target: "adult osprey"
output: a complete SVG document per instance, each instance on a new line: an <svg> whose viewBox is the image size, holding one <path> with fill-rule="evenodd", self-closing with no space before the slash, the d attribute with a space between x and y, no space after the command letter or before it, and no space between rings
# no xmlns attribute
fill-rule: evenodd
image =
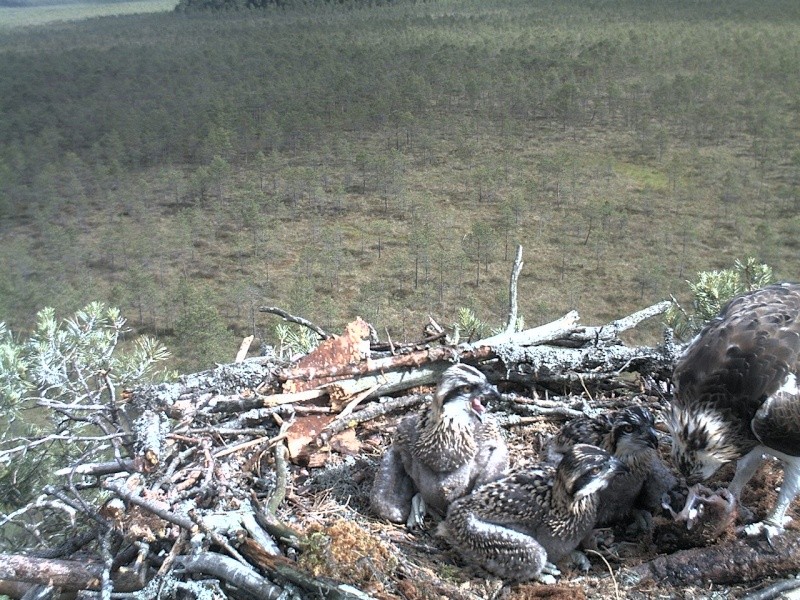
<svg viewBox="0 0 800 600"><path fill-rule="evenodd" d="M766 520L746 527L747 534L765 532L768 538L783 531L786 510L800 490L800 398L797 379L800 366L800 284L781 283L735 297L692 341L678 361L674 372L675 394L668 420L673 437L673 458L690 486L712 476L722 464L738 459L736 473L728 488L738 500L743 488L763 461L765 453L776 457L783 463L784 477L776 504Z"/></svg>

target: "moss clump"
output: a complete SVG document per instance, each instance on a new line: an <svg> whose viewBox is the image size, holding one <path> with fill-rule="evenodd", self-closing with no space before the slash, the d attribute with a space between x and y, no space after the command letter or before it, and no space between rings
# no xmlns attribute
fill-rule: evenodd
<svg viewBox="0 0 800 600"><path fill-rule="evenodd" d="M368 587L375 590L376 586L382 587L381 579L387 577L397 567L397 561L390 547L368 530L352 521L338 519L327 525L315 524L306 530L307 544L297 563L316 577L323 576L346 582L358 586Z"/></svg>

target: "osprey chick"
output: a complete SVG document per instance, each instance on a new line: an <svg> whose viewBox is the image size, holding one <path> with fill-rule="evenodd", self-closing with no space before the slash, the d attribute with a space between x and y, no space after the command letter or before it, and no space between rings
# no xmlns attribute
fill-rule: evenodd
<svg viewBox="0 0 800 600"><path fill-rule="evenodd" d="M800 490L800 398L797 379L800 366L800 285L784 283L771 285L739 296L730 301L716 318L706 325L690 344L677 362L673 377L675 392L668 420L673 439L673 459L690 486L708 479L725 463L738 459L736 473L728 488L738 500L743 489L767 454L778 458L783 463L784 477L776 504L766 520L746 527L746 532L751 535L764 531L769 539L784 530L786 510Z"/></svg>
<svg viewBox="0 0 800 600"><path fill-rule="evenodd" d="M371 495L371 505L374 512L385 519L413 527L420 525L427 508L443 516L451 502L478 486L503 476L508 467L508 450L502 434L493 419L485 414L485 402L499 398L498 392L476 368L463 364L456 364L443 372L432 402L418 414L407 417L399 424L391 446L384 456L376 474Z"/></svg>
<svg viewBox="0 0 800 600"><path fill-rule="evenodd" d="M626 474L615 478L611 485L602 491L596 525L601 526L625 520L630 516L634 508L641 508L652 511L660 507L662 495L670 490L677 482L662 463L657 451L658 444L653 413L644 406L629 406L616 411L604 413L594 417L579 417L569 420L554 437L550 445L550 455L557 459L570 447L578 443L593 444L605 450L623 463L628 469Z"/></svg>
<svg viewBox="0 0 800 600"><path fill-rule="evenodd" d="M579 444L567 449L558 466L544 465L537 469L515 472L504 478L484 485L451 505L438 533L447 539L466 561L504 579L515 581L537 579L549 583L554 582L553 575L560 574L554 564L572 552L595 525L600 492L627 468L601 448L585 444Z"/></svg>

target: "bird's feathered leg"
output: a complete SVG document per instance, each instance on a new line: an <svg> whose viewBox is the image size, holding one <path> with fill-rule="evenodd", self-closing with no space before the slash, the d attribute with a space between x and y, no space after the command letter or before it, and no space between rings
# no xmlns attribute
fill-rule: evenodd
<svg viewBox="0 0 800 600"><path fill-rule="evenodd" d="M746 523L754 519L752 511L741 504L740 499L743 489L764 461L764 455L766 448L762 446L758 446L738 460L734 478L728 486L728 491L733 495L739 511L739 516L742 521Z"/></svg>
<svg viewBox="0 0 800 600"><path fill-rule="evenodd" d="M738 502L744 487L749 481L763 462L766 448L762 446L758 446L752 450L737 461L735 476L727 488L734 496Z"/></svg>
<svg viewBox="0 0 800 600"><path fill-rule="evenodd" d="M374 511L379 516L395 523L404 523L410 518L409 510L415 491L414 483L405 470L401 455L393 445L385 454L378 468L371 495L371 504Z"/></svg>
<svg viewBox="0 0 800 600"><path fill-rule="evenodd" d="M773 537L782 533L786 524L790 519L785 514L791 503L800 491L800 457L794 457L772 451L768 454L777 455L783 465L784 475L777 501L768 518L763 521L747 525L743 529L744 533L749 536L765 534L771 544ZM728 489L738 498L741 489L762 461L764 448L759 446L741 459L737 465L737 473ZM739 471L740 467L742 469L741 478Z"/></svg>
<svg viewBox="0 0 800 600"><path fill-rule="evenodd" d="M411 509L406 522L406 525L409 530L421 529L423 525L424 519L427 513L427 507L424 499L421 494L417 493L411 498Z"/></svg>
<svg viewBox="0 0 800 600"><path fill-rule="evenodd" d="M784 468L784 475L777 501L771 513L766 520L746 526L744 530L746 535L752 536L764 533L771 546L773 537L779 535L783 532L786 525L792 519L785 514L791 503L800 491L800 457L793 457L781 456Z"/></svg>

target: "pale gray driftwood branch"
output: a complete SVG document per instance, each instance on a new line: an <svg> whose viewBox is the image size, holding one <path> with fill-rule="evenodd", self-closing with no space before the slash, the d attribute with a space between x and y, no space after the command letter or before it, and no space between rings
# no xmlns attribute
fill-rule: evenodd
<svg viewBox="0 0 800 600"><path fill-rule="evenodd" d="M263 306L258 308L259 312L263 312L277 315L286 320L305 327L317 334L322 339L328 339L332 336L315 324L308 320L291 314L281 308L275 307Z"/></svg>
<svg viewBox="0 0 800 600"><path fill-rule="evenodd" d="M629 347L621 345L599 346L592 346L580 348L570 348L550 346L537 346L523 347L507 344L497 349L497 354L506 367L509 380L522 382L569 383L602 379L615 377L624 371L636 371L648 373L666 372L672 368L672 357L659 348L641 347Z"/></svg>
<svg viewBox="0 0 800 600"><path fill-rule="evenodd" d="M584 343L601 342L605 342L617 339L620 333L632 329L645 320L666 312L672 304L668 301L662 301L617 320L611 322L602 326L577 328L575 331L569 333L566 339Z"/></svg>
<svg viewBox="0 0 800 600"><path fill-rule="evenodd" d="M231 558L217 553L209 552L189 557L178 557L177 562L179 562L187 572L198 573L214 576L246 591L254 597L266 600L277 600L283 597L284 590L257 574L254 570Z"/></svg>
<svg viewBox="0 0 800 600"><path fill-rule="evenodd" d="M524 264L522 257L522 246L518 244L510 279L509 290L509 308L508 319L505 330L506 333L513 333L515 329L518 316L518 306L517 295L518 279Z"/></svg>

